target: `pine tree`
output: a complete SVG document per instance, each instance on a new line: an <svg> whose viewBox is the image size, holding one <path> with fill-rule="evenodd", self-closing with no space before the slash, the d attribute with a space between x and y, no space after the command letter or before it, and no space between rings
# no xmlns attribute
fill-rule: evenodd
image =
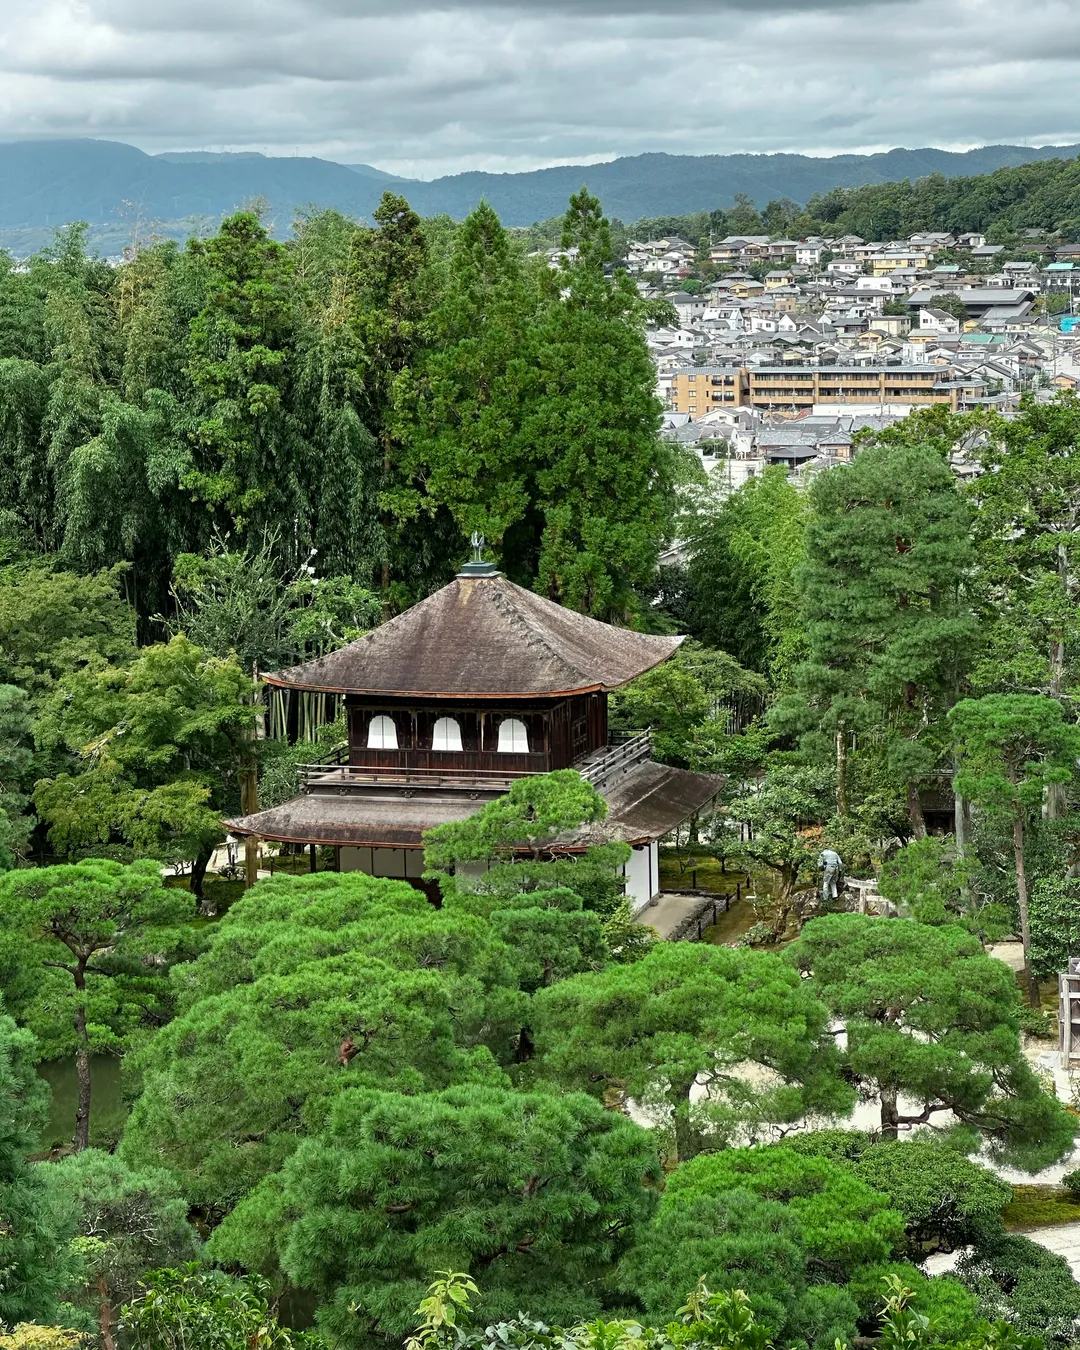
<svg viewBox="0 0 1080 1350"><path fill-rule="evenodd" d="M838 814L849 814L847 759L854 732L871 737L889 780L904 788L912 831L918 836L926 834L917 788L940 765L943 748L941 717L959 694L961 680L974 655L979 631L965 591L974 558L970 514L947 464L935 446L877 444L863 448L853 463L816 478L811 493L813 514L807 528L807 559L799 574L809 657L794 673L799 694L778 704L774 725L826 731L835 744Z"/></svg>

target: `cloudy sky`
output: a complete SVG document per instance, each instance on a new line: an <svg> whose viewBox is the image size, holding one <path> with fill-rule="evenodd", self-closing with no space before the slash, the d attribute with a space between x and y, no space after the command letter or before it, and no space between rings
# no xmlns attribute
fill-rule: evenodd
<svg viewBox="0 0 1080 1350"><path fill-rule="evenodd" d="M3 0L0 36L0 137L89 135L126 141L147 150L248 149L367 162L408 176L431 177L464 169L516 170L658 150L686 153L789 150L816 154L933 145L955 149L996 142L1039 144L1080 142L1080 106L1073 94L1080 74L1080 9L1073 0L642 0L192 0Z"/></svg>

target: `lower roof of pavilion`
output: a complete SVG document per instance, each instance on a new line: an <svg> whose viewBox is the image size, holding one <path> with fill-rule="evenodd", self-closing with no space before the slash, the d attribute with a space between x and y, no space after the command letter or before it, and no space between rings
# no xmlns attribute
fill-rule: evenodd
<svg viewBox="0 0 1080 1350"><path fill-rule="evenodd" d="M425 831L446 822L464 820L502 793L481 788L454 788L446 784L422 789L372 785L345 791L315 789L270 809L224 822L232 834L288 843L354 847L421 848ZM639 845L662 837L713 801L725 781L721 776L695 773L645 760L597 787L609 807L607 818L550 841L550 847L563 851L579 851L607 840Z"/></svg>

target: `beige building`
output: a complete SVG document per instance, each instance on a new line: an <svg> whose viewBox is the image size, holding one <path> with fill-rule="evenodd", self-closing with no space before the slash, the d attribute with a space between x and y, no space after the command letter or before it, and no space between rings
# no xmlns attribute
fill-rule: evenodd
<svg viewBox="0 0 1080 1350"><path fill-rule="evenodd" d="M671 410L696 418L715 408L751 406L760 410L795 415L812 410L816 405L887 406L925 406L942 403L957 411L984 392L982 381L975 377L966 377L944 365L839 366L804 366L796 365L753 368L729 366L697 366L671 372L670 401Z"/></svg>
<svg viewBox="0 0 1080 1350"><path fill-rule="evenodd" d="M811 409L816 405L901 405L924 406L943 402L956 412L964 402L982 393L981 382L973 379L968 387L960 380L951 380L952 372L946 367L931 365L860 367L838 365L815 367L766 367L747 371L748 386L745 401L760 410L797 413Z"/></svg>
<svg viewBox="0 0 1080 1350"><path fill-rule="evenodd" d="M670 397L672 411L688 414L693 419L717 407L736 407L745 404L746 372L744 367L700 366L672 372Z"/></svg>

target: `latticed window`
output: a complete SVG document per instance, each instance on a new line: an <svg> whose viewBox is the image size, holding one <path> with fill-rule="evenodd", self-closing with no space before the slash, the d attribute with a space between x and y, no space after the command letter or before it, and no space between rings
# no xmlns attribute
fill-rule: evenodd
<svg viewBox="0 0 1080 1350"><path fill-rule="evenodd" d="M529 753L528 733L525 724L516 718L508 718L499 723L498 753Z"/></svg>
<svg viewBox="0 0 1080 1350"><path fill-rule="evenodd" d="M448 717L441 717L435 722L432 741L432 749L439 751L459 751L463 750L460 726L456 719Z"/></svg>
<svg viewBox="0 0 1080 1350"><path fill-rule="evenodd" d="M396 727L392 718L385 715L377 715L371 719L368 730L367 747L373 749L398 749L398 744Z"/></svg>

